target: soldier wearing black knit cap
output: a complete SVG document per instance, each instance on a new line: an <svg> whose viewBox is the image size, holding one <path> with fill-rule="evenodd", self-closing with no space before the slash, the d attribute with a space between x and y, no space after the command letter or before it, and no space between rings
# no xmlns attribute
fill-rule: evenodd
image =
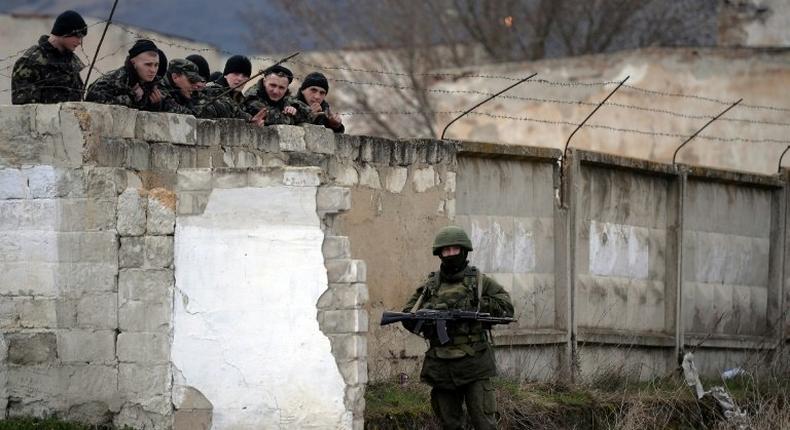
<svg viewBox="0 0 790 430"><path fill-rule="evenodd" d="M331 112L328 102L325 100L329 90L329 86L327 78L322 74L318 72L314 72L307 75L300 86L297 99L309 106L310 110L309 119L312 124L322 125L332 130L336 133L343 133L345 129L340 115L336 113Z"/></svg>
<svg viewBox="0 0 790 430"><path fill-rule="evenodd" d="M281 65L275 65L263 70L264 77L245 93L245 110L252 115L266 110L265 125L275 125L279 124L292 125L309 122L310 108L304 103L291 96L288 87L293 80L293 73L287 68Z"/></svg>
<svg viewBox="0 0 790 430"><path fill-rule="evenodd" d="M211 74L209 65L206 59L202 56L198 54L193 54L186 57L186 59L196 65L198 68L200 76L202 77L204 82L210 82L210 76Z"/></svg>
<svg viewBox="0 0 790 430"><path fill-rule="evenodd" d="M203 118L233 118L247 120L259 126L263 125L263 114L256 116L248 113L243 109L244 97L242 93L243 84L251 77L252 67L250 60L246 57L239 55L234 55L227 60L221 77L208 83L203 91L203 95L198 101L197 116Z"/></svg>
<svg viewBox="0 0 790 430"><path fill-rule="evenodd" d="M150 111L169 111L169 106L174 102L168 94L161 91L159 87L159 82L167 70L167 61L163 52L150 40L142 39L136 41L128 53L124 66L109 73L96 80L89 88L85 100L99 103L120 105Z"/></svg>
<svg viewBox="0 0 790 430"><path fill-rule="evenodd" d="M56 103L70 101L80 101L84 87L80 72L85 66L79 58L73 53L82 43L83 38L87 35L87 25L78 12L68 10L58 16L49 35L41 35L37 44L30 48L15 62L12 74L12 104L41 103Z"/></svg>

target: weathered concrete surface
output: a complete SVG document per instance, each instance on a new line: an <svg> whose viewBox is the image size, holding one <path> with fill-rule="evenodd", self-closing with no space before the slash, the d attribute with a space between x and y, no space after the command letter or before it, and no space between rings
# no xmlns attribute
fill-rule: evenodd
<svg viewBox="0 0 790 430"><path fill-rule="evenodd" d="M453 124L446 136L454 139L563 148L575 126L563 122L579 123L614 89L613 85L574 86L545 84L538 81L583 82L620 81L630 75L628 85L666 93L684 93L733 102L743 97L746 104L790 107L776 91L790 82L790 51L785 49L713 48L646 48L618 53L476 67L468 70L451 70L445 72L504 76L519 79L537 71L538 76L490 102ZM678 154L678 160L683 163L771 174L775 173L778 156L788 144L779 142L747 142L726 139L735 138L787 140L787 126L733 121L739 119L787 123L787 111L737 107L710 127ZM620 89L591 119L589 124L687 136L698 130L708 119L724 110L727 105L703 100L663 96L625 87ZM602 128L584 127L574 137L570 146L635 158L668 162L684 138L676 136L654 136L630 132L618 132ZM493 94L503 87L501 80L470 77L437 83L433 88L442 91L476 91ZM443 93L432 100L437 111L461 111L481 100L481 94L454 94L450 97ZM784 35L780 46L786 46L787 26L777 23L774 27ZM555 125L542 122L503 119L502 116L559 122ZM439 130L450 120L447 116L437 115L436 126ZM726 141L706 140L703 136L722 136ZM772 19L787 20L787 13L772 15ZM623 109L622 105L636 106L650 110ZM659 112L668 111L681 116Z"/></svg>
<svg viewBox="0 0 790 430"><path fill-rule="evenodd" d="M334 136L312 126L257 128L234 121L197 121L178 115L153 116L124 108L74 103L57 106L0 108L0 122L7 119L9 129L0 131L0 263L5 276L0 284L0 407L7 414L52 414L147 429L221 426L240 394L252 386L268 394L250 397L262 407L248 411L274 420L274 410L288 408L282 426L306 426L317 421L314 406L300 407L305 397L288 387L308 390L317 380L329 404L318 405L342 427L363 429L365 384L401 373L416 375L425 343L396 327L379 328L380 311L399 308L424 276L438 265L429 248L437 228L455 222L467 226L474 242L473 262L504 285L513 295L520 323L494 332L503 374L525 379L549 378L576 364L584 377L596 374L595 362L644 363L633 373L640 378L666 370L675 344L700 346L714 357L707 372L714 373L737 352L775 341L767 320L780 317L787 275L780 251L786 224L782 178L674 166L576 150L570 152L571 176L559 175L559 150L431 140L396 141L359 136ZM301 327L294 333L280 324L268 338L259 332L270 325L255 304ZM206 336L210 329L189 331L195 322L212 322L225 336ZM560 180L579 199L561 201ZM213 230L184 222L210 218ZM283 309L283 297L298 301L297 310ZM674 277L686 274L679 301ZM250 343L257 348L257 362L246 358ZM283 361L277 347L301 359ZM193 226L201 235L178 237ZM300 378L296 366L312 369ZM193 258L177 257L179 246ZM181 270L190 285L181 289ZM210 279L217 289L200 289ZM199 348L205 341L223 348Z"/></svg>
<svg viewBox="0 0 790 430"><path fill-rule="evenodd" d="M686 226L687 231L684 247L684 320L687 331L697 333L711 333L757 335L765 332L766 326L771 218L771 192L766 189L699 181L690 181L688 187Z"/></svg>
<svg viewBox="0 0 790 430"><path fill-rule="evenodd" d="M555 318L554 293L554 282L553 167L550 161L536 162L460 157L457 179L457 210L456 222L466 228L476 248L470 255L470 262L486 273L491 275L510 292L516 306L516 315L520 323L507 327L508 333L522 329L553 327Z"/></svg>
<svg viewBox="0 0 790 430"><path fill-rule="evenodd" d="M176 297L174 321L173 364L178 370L177 383L200 390L213 407L213 428L351 428L351 415L344 407L344 383L331 352L329 340L319 329L314 307L328 284L321 248L323 238L316 210L316 186L271 186L264 188L216 189L212 191L204 213L198 216L179 216L176 232Z"/></svg>
<svg viewBox="0 0 790 430"><path fill-rule="evenodd" d="M577 314L578 326L599 329L663 331L665 324L665 254L667 230L667 199L668 179L661 176L641 175L625 171L582 165L582 198L581 223L577 244L577 263L578 279L576 299L580 305Z"/></svg>

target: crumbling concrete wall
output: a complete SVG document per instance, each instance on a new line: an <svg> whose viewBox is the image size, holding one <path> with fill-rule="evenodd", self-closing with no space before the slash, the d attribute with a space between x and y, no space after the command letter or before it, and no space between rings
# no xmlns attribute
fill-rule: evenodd
<svg viewBox="0 0 790 430"><path fill-rule="evenodd" d="M396 141L358 136L338 136L318 126L256 128L235 120L211 121L90 104L0 107L0 265L5 275L0 284L0 407L4 415L51 415L151 429L250 428L363 428L366 382L417 374L426 343L398 327L378 327L381 311L400 308L426 274L438 267L430 246L437 228L455 222L468 228L475 245L472 262L498 280L512 293L519 323L494 330L502 374L522 379L594 377L604 364L636 372L637 379L665 373L683 348L695 347L703 372L715 373L756 352L774 351L787 337L787 224L787 179L647 162L573 149L564 158L559 150L521 146L430 140ZM708 324L717 311L724 314L722 326Z"/></svg>
<svg viewBox="0 0 790 430"><path fill-rule="evenodd" d="M145 113L123 108L83 104L2 107L0 141L0 229L3 233L3 268L11 275L2 281L2 374L0 387L4 415L49 415L142 428L327 428L361 428L366 380L367 291L364 262L351 259L347 237L323 234L335 213L350 208L350 189L329 184L321 167L335 147L333 133L317 127L256 129L237 121L211 122L178 115ZM200 349L201 341L211 340L211 331L194 330L196 316L186 312L202 305L209 307L210 323L226 322L215 348ZM212 286L211 279L230 280L230 266L257 299ZM250 251L248 260L233 260L213 244L239 245L234 251ZM227 319L235 314L266 318L270 332L261 336L256 318ZM256 241L256 234L285 233L268 243ZM227 350L233 357L230 362L214 359ZM237 413L249 404L235 402L240 396L256 407ZM210 294L227 294L232 300L214 300ZM280 340L291 346L280 351L272 341ZM305 231L307 241L292 237L294 232ZM258 348L247 349L244 340L249 338ZM248 205L250 196L259 197L258 205ZM277 264L289 256L294 265ZM228 384L238 377L246 384ZM288 167L314 164L320 167Z"/></svg>

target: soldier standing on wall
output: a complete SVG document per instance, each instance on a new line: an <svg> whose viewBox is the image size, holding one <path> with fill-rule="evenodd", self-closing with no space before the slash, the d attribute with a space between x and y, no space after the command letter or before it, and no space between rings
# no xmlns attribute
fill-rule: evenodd
<svg viewBox="0 0 790 430"><path fill-rule="evenodd" d="M465 421L462 406L465 402L467 411L474 429L496 429L496 401L491 379L496 373L493 348L487 335L488 326L476 321L460 321L446 326L451 341L443 345L439 340L434 326L423 325L418 329L412 322L403 322L404 326L411 331L417 331L429 341L430 347L426 353L421 373L421 380L432 387L431 396L432 407L444 430L463 430ZM421 309L474 311L485 312L497 317L512 317L514 309L509 295L499 283L468 264L467 254L473 250L471 241L463 229L456 226L449 226L440 230L433 243L433 254L441 259L440 271L431 273L413 295L404 308L403 312L414 312Z"/></svg>
<svg viewBox="0 0 790 430"><path fill-rule="evenodd" d="M49 36L44 35L39 38L38 44L28 49L14 64L12 75L12 104L43 103L55 103L71 101L80 101L84 85L79 73L85 66L79 58L73 53L82 43L83 38L87 35L87 26L80 14L69 9L57 17Z"/></svg>

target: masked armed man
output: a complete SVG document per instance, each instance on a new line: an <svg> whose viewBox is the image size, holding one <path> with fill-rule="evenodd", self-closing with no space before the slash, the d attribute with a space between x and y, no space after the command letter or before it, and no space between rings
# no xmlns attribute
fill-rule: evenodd
<svg viewBox="0 0 790 430"><path fill-rule="evenodd" d="M423 325L419 333L429 341L430 346L425 356L420 379L431 386L431 401L433 410L445 430L463 430L465 418L462 407L464 402L473 428L480 430L496 429L496 400L491 378L497 375L493 349L486 325L475 321L448 323L447 331L451 341L444 345L440 343L434 326ZM468 264L467 255L473 250L471 241L463 229L456 226L449 226L441 229L434 239L433 254L441 259L440 271L431 273L413 295L404 308L403 312L413 312L420 309L476 311L489 313L497 317L513 317L514 309L509 295L499 283ZM412 332L416 328L411 324L404 321L404 326Z"/></svg>
<svg viewBox="0 0 790 430"><path fill-rule="evenodd" d="M81 44L88 31L85 21L77 12L68 10L58 16L49 35L40 36L37 44L30 48L15 62L12 73L12 104L43 103L55 103L73 101L81 101L84 87L80 72L85 66L74 52Z"/></svg>

